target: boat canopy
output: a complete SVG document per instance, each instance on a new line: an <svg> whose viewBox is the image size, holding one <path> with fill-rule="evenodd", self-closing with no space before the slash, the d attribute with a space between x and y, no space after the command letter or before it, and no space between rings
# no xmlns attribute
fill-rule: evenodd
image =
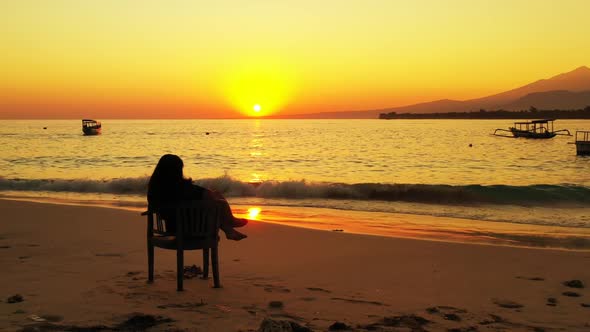
<svg viewBox="0 0 590 332"><path fill-rule="evenodd" d="M515 124L521 124L519 125L526 124L540 124L547 123L555 121L555 119L544 119L540 120L535 120L527 122L515 122Z"/></svg>
<svg viewBox="0 0 590 332"><path fill-rule="evenodd" d="M101 125L100 121L93 120L89 119L83 119L82 121L82 125L85 127L93 127L95 126L100 127Z"/></svg>

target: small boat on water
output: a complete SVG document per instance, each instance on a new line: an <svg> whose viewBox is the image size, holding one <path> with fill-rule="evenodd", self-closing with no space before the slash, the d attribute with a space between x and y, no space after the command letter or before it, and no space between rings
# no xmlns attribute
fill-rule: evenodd
<svg viewBox="0 0 590 332"><path fill-rule="evenodd" d="M563 129L555 131L554 128L553 123L556 119L544 119L542 120L536 120L524 122L515 122L513 127L509 127L509 129L496 129L493 134L494 135L502 137L509 137L520 138L518 137L537 139L545 139L552 138L558 135L572 136L568 129ZM502 133L505 132L512 134L511 136Z"/></svg>
<svg viewBox="0 0 590 332"><path fill-rule="evenodd" d="M579 155L590 155L590 131L576 131L575 140L576 150L576 154Z"/></svg>
<svg viewBox="0 0 590 332"><path fill-rule="evenodd" d="M87 119L83 119L82 122L82 130L85 136L86 135L97 135L101 134L101 123L98 121Z"/></svg>

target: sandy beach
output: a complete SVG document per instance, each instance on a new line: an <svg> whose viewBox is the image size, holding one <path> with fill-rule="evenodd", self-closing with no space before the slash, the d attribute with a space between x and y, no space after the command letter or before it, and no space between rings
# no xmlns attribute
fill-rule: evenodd
<svg viewBox="0 0 590 332"><path fill-rule="evenodd" d="M232 0L210 1L0 1L0 293L0 332L373 332L590 332L590 133L590 47L587 24L590 1L446 1Z"/></svg>
<svg viewBox="0 0 590 332"><path fill-rule="evenodd" d="M1 290L0 331L44 331L132 330L148 327L150 331L257 331L265 318L292 321L313 331L327 331L331 329L403 331L590 331L590 252L457 243L354 234L306 229L254 221L243 229L250 237L240 243L222 239L220 247L222 289L211 289L211 280L185 279L185 292L175 291L175 252L156 248L156 281L147 285L145 221L137 212L97 207L72 206L1 200L2 222L0 237ZM185 264L201 266L201 253L196 251L185 254ZM564 282L579 279L586 288L567 287Z"/></svg>

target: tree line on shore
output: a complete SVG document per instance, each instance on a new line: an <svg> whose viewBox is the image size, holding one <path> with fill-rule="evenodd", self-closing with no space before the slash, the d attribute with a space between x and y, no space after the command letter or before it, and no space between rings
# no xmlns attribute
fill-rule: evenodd
<svg viewBox="0 0 590 332"><path fill-rule="evenodd" d="M461 112L433 113L403 113L397 114L396 112L382 113L379 115L379 119L538 119L542 118L561 119L590 119L590 105L582 109L562 110L558 109L550 110L540 110L532 106L528 110L514 111L510 111L502 109L496 110L490 110L480 109L479 111Z"/></svg>

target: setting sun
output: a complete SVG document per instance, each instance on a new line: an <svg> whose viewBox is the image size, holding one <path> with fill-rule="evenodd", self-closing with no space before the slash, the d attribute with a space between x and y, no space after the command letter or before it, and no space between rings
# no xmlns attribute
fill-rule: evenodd
<svg viewBox="0 0 590 332"><path fill-rule="evenodd" d="M224 78L220 83L220 90L230 107L243 115L251 117L262 117L280 113L284 107L294 100L294 88L297 84L296 76L290 64L284 63L269 55L253 57L244 57L239 64L226 67L221 74Z"/></svg>

